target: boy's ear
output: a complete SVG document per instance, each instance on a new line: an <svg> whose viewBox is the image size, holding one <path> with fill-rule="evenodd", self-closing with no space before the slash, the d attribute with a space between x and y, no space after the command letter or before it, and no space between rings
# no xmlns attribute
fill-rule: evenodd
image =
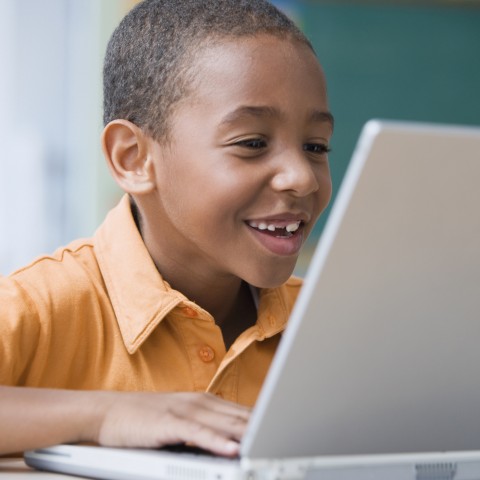
<svg viewBox="0 0 480 480"><path fill-rule="evenodd" d="M112 175L119 186L126 192L132 194L140 194L148 193L154 189L155 185L155 177L152 158L149 151L150 143L149 139L141 129L131 122L123 119L116 119L105 126L102 136L102 144L103 152Z"/></svg>

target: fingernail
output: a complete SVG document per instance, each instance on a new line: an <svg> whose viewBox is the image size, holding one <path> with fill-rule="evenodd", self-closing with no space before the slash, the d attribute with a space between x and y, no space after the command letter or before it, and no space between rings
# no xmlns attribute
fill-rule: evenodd
<svg viewBox="0 0 480 480"><path fill-rule="evenodd" d="M225 447L225 453L230 455L237 454L239 450L239 445L237 442L231 441L227 441L225 444L224 449Z"/></svg>

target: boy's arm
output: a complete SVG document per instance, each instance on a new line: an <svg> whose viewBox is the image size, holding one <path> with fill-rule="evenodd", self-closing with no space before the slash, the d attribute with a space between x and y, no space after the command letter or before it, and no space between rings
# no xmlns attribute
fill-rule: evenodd
<svg viewBox="0 0 480 480"><path fill-rule="evenodd" d="M250 412L248 408L222 400L210 394L200 393L163 393L96 391L79 391L0 386L0 455L42 447L60 443L95 442L105 446L140 447L159 447L164 445L187 442L224 456L234 456L238 454L239 442L245 430Z"/></svg>

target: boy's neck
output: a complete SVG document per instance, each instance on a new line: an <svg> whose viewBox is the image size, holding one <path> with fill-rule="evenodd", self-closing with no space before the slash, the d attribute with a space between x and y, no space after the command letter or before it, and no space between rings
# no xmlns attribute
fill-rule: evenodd
<svg viewBox="0 0 480 480"><path fill-rule="evenodd" d="M248 328L256 323L257 317L257 308L250 287L247 283L243 282L238 292L236 300L228 312L225 312L224 318L217 320L216 317L216 322L221 328L226 348L228 349L239 335Z"/></svg>
<svg viewBox="0 0 480 480"><path fill-rule="evenodd" d="M237 337L248 328L256 323L257 317L257 310L253 296L249 285L239 279L236 285L232 282L231 286L224 282L218 283L214 285L203 282L198 282L195 289L191 289L170 283L172 287L180 291L188 298L196 303L211 314L222 332L226 348L228 350ZM170 282L167 277L166 280Z"/></svg>

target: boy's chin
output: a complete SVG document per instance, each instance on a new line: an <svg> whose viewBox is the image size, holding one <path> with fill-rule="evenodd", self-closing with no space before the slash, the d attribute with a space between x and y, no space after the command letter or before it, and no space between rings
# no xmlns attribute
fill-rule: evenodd
<svg viewBox="0 0 480 480"><path fill-rule="evenodd" d="M296 261L290 265L272 269L257 271L252 275L249 275L248 278L244 278L245 281L255 287L260 288L274 288L278 287L282 285L292 276L296 263Z"/></svg>

